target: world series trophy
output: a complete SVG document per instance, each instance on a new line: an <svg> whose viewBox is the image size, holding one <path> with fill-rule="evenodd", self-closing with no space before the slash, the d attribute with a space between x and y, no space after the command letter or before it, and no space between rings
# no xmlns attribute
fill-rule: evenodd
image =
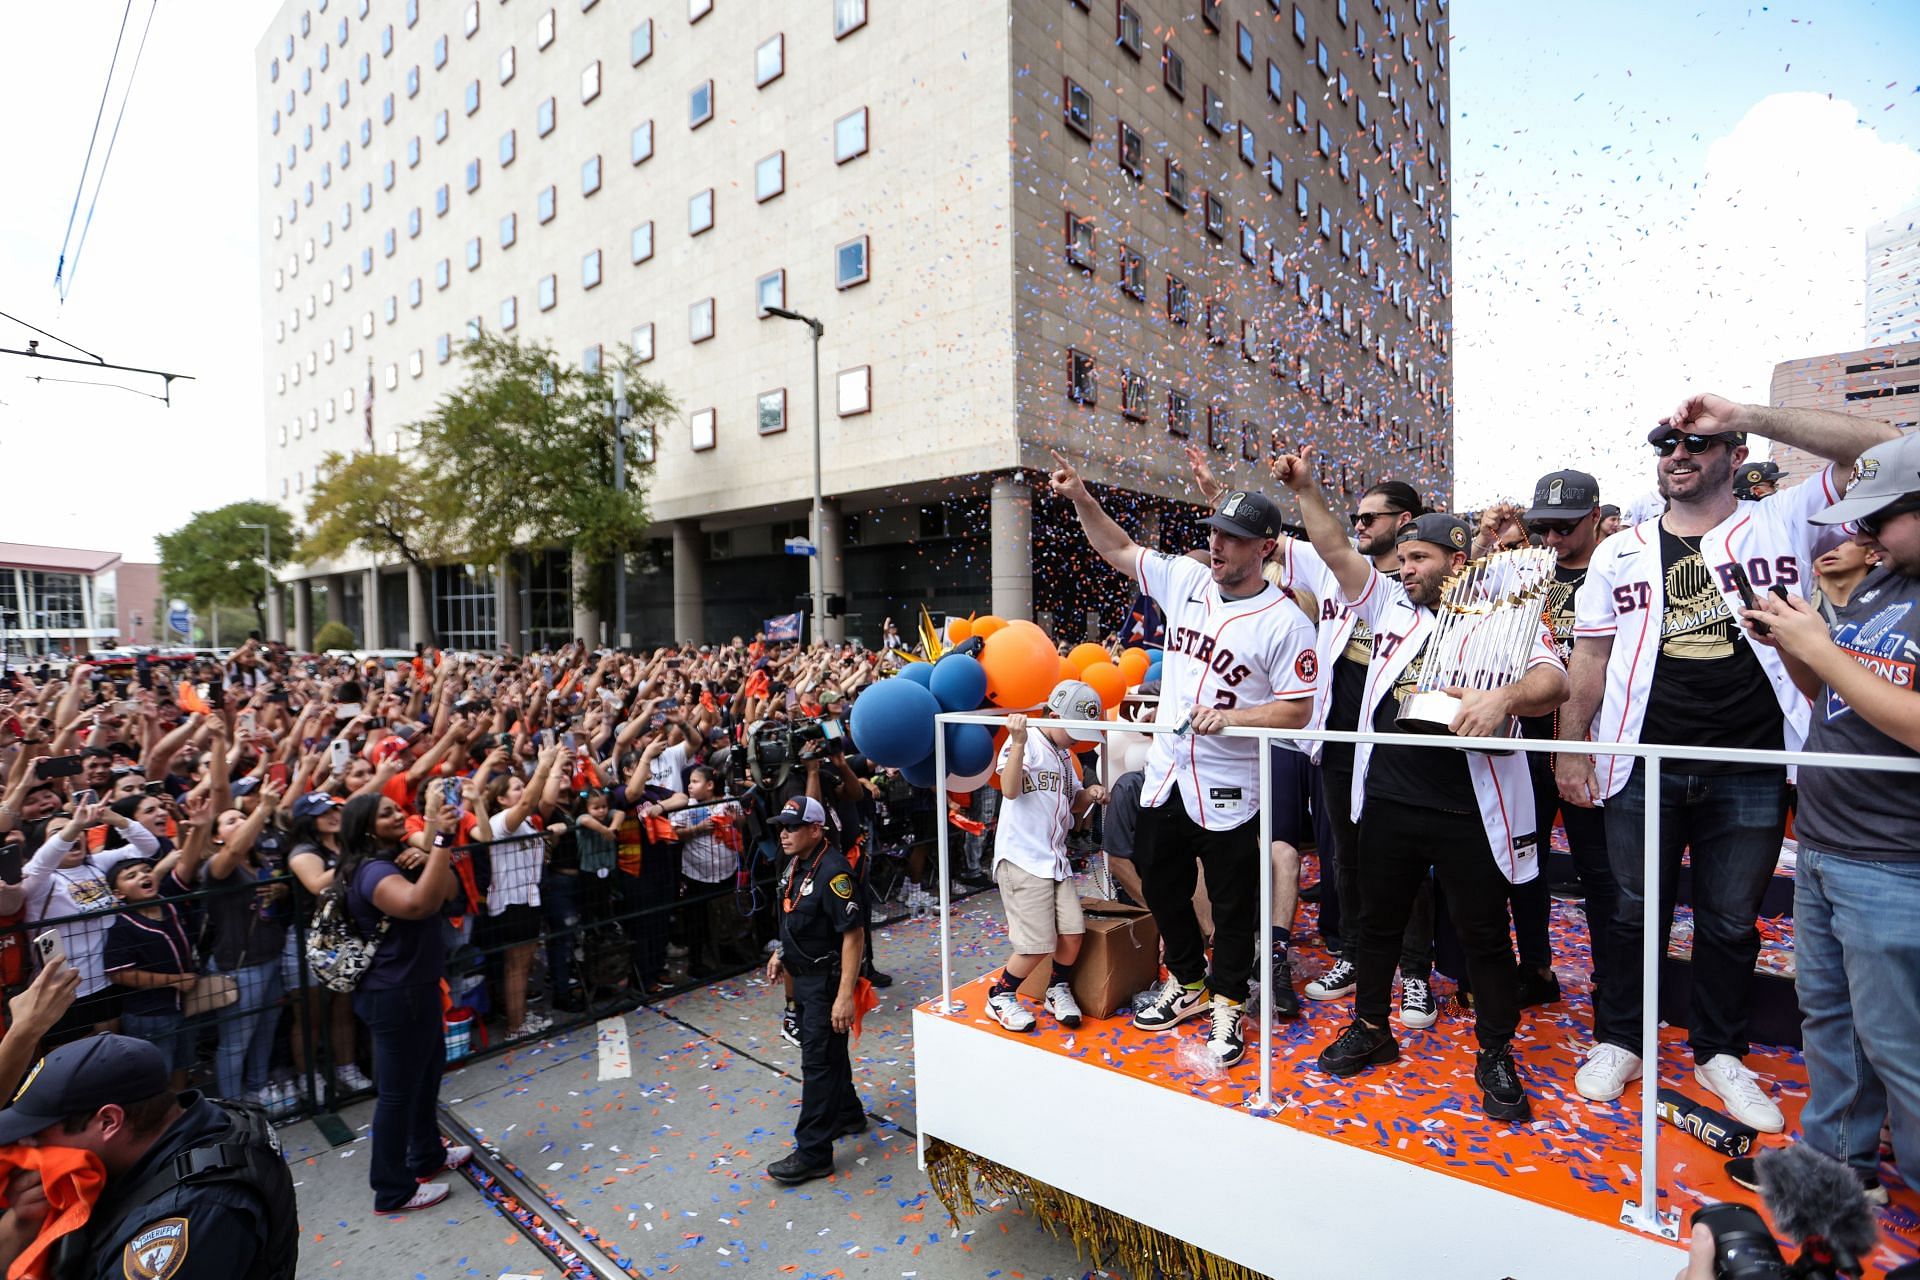
<svg viewBox="0 0 1920 1280"><path fill-rule="evenodd" d="M1413 692L1403 698L1395 720L1406 732L1448 734L1462 702L1447 689L1490 690L1502 688L1522 678L1541 628L1548 594L1554 582L1557 553L1550 549L1527 547L1493 553L1462 567L1443 583L1434 630L1427 643Z"/></svg>

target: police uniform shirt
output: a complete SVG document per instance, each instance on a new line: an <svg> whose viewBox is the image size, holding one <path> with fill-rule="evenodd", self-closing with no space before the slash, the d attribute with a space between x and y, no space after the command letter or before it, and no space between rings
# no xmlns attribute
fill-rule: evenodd
<svg viewBox="0 0 1920 1280"><path fill-rule="evenodd" d="M134 1192L182 1152L220 1140L230 1127L227 1111L195 1091L178 1095L184 1112L135 1166L112 1181L91 1212L90 1224L115 1224L104 1237L88 1236L89 1265L85 1271L59 1273L62 1280L83 1275L92 1280L245 1280L294 1273L297 1233L289 1237L287 1259L266 1256L275 1228L271 1203L277 1190L284 1192L283 1213L295 1213L290 1174L283 1188L260 1188L257 1192L230 1181L201 1185L171 1185L141 1205L123 1205L115 1191Z"/></svg>
<svg viewBox="0 0 1920 1280"><path fill-rule="evenodd" d="M780 929L784 965L795 974L829 973L838 970L842 933L860 928L864 922L861 898L853 871L845 856L828 842L815 852L789 859L779 884L783 907Z"/></svg>

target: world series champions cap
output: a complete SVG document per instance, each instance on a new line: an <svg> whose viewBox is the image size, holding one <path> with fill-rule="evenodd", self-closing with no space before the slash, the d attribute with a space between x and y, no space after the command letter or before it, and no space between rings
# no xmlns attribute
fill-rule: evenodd
<svg viewBox="0 0 1920 1280"><path fill-rule="evenodd" d="M1577 519L1589 515L1596 507L1599 488L1597 480L1589 474L1575 470L1560 470L1545 475L1536 483L1532 505L1522 518L1529 522L1554 519Z"/></svg>
<svg viewBox="0 0 1920 1280"><path fill-rule="evenodd" d="M87 1115L108 1104L131 1105L167 1091L170 1071L163 1051L146 1041L118 1034L102 1034L67 1044L50 1051L31 1069L8 1107L0 1112L0 1146L15 1143L71 1116Z"/></svg>
<svg viewBox="0 0 1920 1280"><path fill-rule="evenodd" d="M1270 499L1258 492L1236 491L1228 494L1217 512L1202 522L1232 536L1255 538L1277 538L1280 530L1280 513Z"/></svg>

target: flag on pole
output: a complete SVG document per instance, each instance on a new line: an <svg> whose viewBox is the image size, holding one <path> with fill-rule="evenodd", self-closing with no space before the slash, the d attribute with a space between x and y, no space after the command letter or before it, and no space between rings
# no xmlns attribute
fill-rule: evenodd
<svg viewBox="0 0 1920 1280"><path fill-rule="evenodd" d="M367 448L371 452L375 452L374 421L373 417L375 392L374 369L373 361L370 356L367 361L367 377L364 401L364 425Z"/></svg>
<svg viewBox="0 0 1920 1280"><path fill-rule="evenodd" d="M788 614L766 619L762 627L767 641L798 641L800 638L803 616L800 610Z"/></svg>

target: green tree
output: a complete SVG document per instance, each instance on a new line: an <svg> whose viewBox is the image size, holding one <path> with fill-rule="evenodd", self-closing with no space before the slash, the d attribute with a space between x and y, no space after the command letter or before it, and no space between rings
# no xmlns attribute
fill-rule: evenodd
<svg viewBox="0 0 1920 1280"><path fill-rule="evenodd" d="M315 653L324 653L330 650L351 650L356 647L354 634L350 628L343 623L336 621L327 621L315 634L312 641Z"/></svg>
<svg viewBox="0 0 1920 1280"><path fill-rule="evenodd" d="M297 552L301 560L331 559L357 549L378 557L396 555L423 574L447 552L447 538L454 519L435 505L448 497L443 486L432 485L423 470L406 459L392 454L358 453L349 457L336 452L324 458L306 509L307 528Z"/></svg>
<svg viewBox="0 0 1920 1280"><path fill-rule="evenodd" d="M251 608L263 635L267 627L262 530L243 525L266 525L270 533L273 566L285 565L293 549L294 533L290 516L277 505L260 501L243 501L194 514L181 528L159 536L162 587L168 595L181 597L204 613L219 605Z"/></svg>
<svg viewBox="0 0 1920 1280"><path fill-rule="evenodd" d="M598 568L643 540L648 524L644 484L651 471L651 449L630 449L626 489L613 488L612 362L591 373L561 362L551 349L485 334L463 348L469 372L465 382L415 427L418 433L417 472L426 478L426 509L445 514L445 543L473 562L492 563L517 548L570 546ZM662 386L641 378L631 352L623 349L618 357L626 370L632 429L647 440L657 439L676 407ZM601 574L575 585L578 597L591 599Z"/></svg>

